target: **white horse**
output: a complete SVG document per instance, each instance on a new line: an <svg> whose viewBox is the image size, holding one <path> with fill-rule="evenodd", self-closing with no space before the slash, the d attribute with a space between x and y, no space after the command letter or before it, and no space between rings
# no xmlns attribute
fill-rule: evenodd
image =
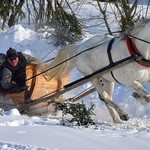
<svg viewBox="0 0 150 150"><path fill-rule="evenodd" d="M47 64L46 68L54 68L45 73L45 75L49 81L50 80L55 77L56 79L62 77L66 75L75 67L85 76L86 76L117 61L136 54L142 56L143 60L138 62L134 61L132 62L105 74L101 76L95 78L91 80L91 82L99 94L101 99L105 101L106 99L110 101L110 104L113 100L112 96L114 89L114 82L117 82L123 85L125 85L131 88L135 91L134 97L138 99L142 104L150 102L150 93L144 88L142 84L150 80L150 67L149 63L150 59L150 44L147 43L135 38L126 40L126 37L115 38L111 45L110 42L113 39L109 37L102 39L99 35L88 40L83 42L78 45L71 45L67 46L59 52L55 59L51 64ZM138 38L142 39L146 41L150 41L150 22L146 20L137 25L130 33L132 35ZM118 115L116 110L107 103L106 104L111 116L114 122L118 123L122 120L128 120L128 117L126 113ZM69 60L56 67L53 67L60 63L68 59L70 59ZM74 57L71 59L68 58Z"/></svg>

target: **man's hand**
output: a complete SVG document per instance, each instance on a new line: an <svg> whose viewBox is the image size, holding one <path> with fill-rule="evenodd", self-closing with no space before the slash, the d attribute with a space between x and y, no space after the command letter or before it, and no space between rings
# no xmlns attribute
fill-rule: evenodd
<svg viewBox="0 0 150 150"><path fill-rule="evenodd" d="M10 88L8 90L9 92L14 93L19 93L20 91L20 90L17 84L16 83L12 83Z"/></svg>

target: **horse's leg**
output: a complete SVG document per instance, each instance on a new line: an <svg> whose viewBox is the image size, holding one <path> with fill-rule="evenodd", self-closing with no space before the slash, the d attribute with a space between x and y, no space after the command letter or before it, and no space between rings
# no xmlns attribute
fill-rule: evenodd
<svg viewBox="0 0 150 150"><path fill-rule="evenodd" d="M133 93L133 97L135 97L141 104L145 104L150 102L150 94L144 87L140 82L136 81L135 80L131 86L131 88L132 88L136 91Z"/></svg>
<svg viewBox="0 0 150 150"><path fill-rule="evenodd" d="M112 107L115 108L116 111L118 112L120 119L125 121L129 120L128 114L121 108L117 105L118 104L113 103L113 98L114 86L114 82L111 82L103 78L99 79L102 81L103 81L103 87L104 91L108 94L106 96L105 92L103 95L105 99L106 102L106 99L110 101L106 106L107 106L110 113L111 115L111 112L113 116L112 110ZM105 93L105 97L104 95ZM114 116L115 118L115 115Z"/></svg>
<svg viewBox="0 0 150 150"><path fill-rule="evenodd" d="M97 90L97 91L99 94L101 100L104 101L107 107L112 118L115 123L121 123L122 121L121 122L120 118L124 120L128 120L128 117L127 117L125 112L124 114L124 110L123 112L114 102L113 104L112 94L113 96L114 87L114 83L112 82L110 82L101 77L100 78L96 78L92 80L93 85L94 85ZM119 115L122 116L126 116L126 118L125 119L122 117L119 118L118 114L117 113L119 110Z"/></svg>

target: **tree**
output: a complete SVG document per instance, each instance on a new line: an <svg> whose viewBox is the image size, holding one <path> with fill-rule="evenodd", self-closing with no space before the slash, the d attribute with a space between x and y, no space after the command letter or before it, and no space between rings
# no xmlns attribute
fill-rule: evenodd
<svg viewBox="0 0 150 150"><path fill-rule="evenodd" d="M53 13L52 17L47 23L47 24L49 27L55 29L50 31L50 32L53 36L54 42L56 46L58 45L62 45L71 44L75 42L76 41L81 38L82 34L82 26L75 14L73 12L72 14L67 12L58 4L59 8L58 6L56 10L53 11Z"/></svg>
<svg viewBox="0 0 150 150"><path fill-rule="evenodd" d="M7 23L10 28L13 25L15 25L19 18L20 19L24 17L25 17L25 15L22 9L23 6L25 2L25 0L1 0L0 5L0 17L1 17L3 21L3 25L2 29L4 28L4 24Z"/></svg>
<svg viewBox="0 0 150 150"><path fill-rule="evenodd" d="M16 24L20 20L24 17L28 17L28 23L30 26L30 22L33 21L36 30L37 30L42 27L42 28L46 25L51 33L50 33L53 37L55 45L57 45L62 44L60 45L70 44L75 42L81 38L83 34L83 31L82 18L77 17L78 14L72 9L72 5L77 4L77 8L82 7L83 3L87 3L87 0L77 1L70 2L67 0L0 0L0 16L3 21L3 25L2 28L4 28L4 24L7 23L10 27ZM111 8L115 18L115 22L118 24L118 28L123 31L126 31L133 27L135 22L141 18L142 16L142 11L138 11L137 8L138 0L134 0L132 4L129 3L129 0L98 0L94 1L90 1L92 6L95 1L97 5L94 4L97 10L98 8L100 13L100 14L103 18L104 23L107 29L109 34L112 35L113 33L110 24L108 9L108 7ZM27 11L26 16L25 15L23 7L25 7ZM150 0L149 0L146 13L148 12L148 8L149 6ZM147 18L147 15L143 16ZM90 3L89 0L88 3Z"/></svg>
<svg viewBox="0 0 150 150"><path fill-rule="evenodd" d="M97 0L97 3L100 11L103 16L104 21L108 31L111 36L112 34L112 32L110 26L108 22L107 15L108 17L107 12L107 5L110 5L110 3L114 5L114 9L112 9L113 15L114 13L115 18L118 23L119 27L121 30L122 31L126 31L133 27L135 22L141 17L141 14L137 14L137 8L138 0L134 0L133 4L131 6L128 0L121 0L123 1L117 0ZM104 6L102 8L102 4L99 2L105 2Z"/></svg>

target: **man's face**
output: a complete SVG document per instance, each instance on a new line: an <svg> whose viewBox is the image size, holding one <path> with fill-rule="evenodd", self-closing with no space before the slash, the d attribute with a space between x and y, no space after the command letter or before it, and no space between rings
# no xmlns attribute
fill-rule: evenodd
<svg viewBox="0 0 150 150"><path fill-rule="evenodd" d="M9 58L8 61L10 65L15 67L15 65L16 67L19 61L19 58L16 56L17 57Z"/></svg>

